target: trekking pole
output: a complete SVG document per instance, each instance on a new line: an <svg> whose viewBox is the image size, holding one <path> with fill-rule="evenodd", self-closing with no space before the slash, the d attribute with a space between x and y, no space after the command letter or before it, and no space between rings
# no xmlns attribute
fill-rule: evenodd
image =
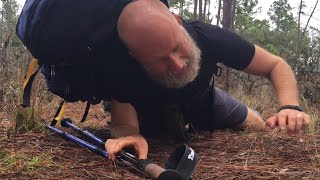
<svg viewBox="0 0 320 180"><path fill-rule="evenodd" d="M104 147L105 142L100 138L94 135L87 131L77 127L77 126L74 125L70 119L64 119L62 120L61 121L61 126L68 128L70 128L79 134L92 140L101 146Z"/></svg>
<svg viewBox="0 0 320 180"><path fill-rule="evenodd" d="M147 159L145 160L140 160L133 155L125 151L121 151L118 155L117 160L125 162L140 170L153 179L162 180L168 180L166 179L175 180L183 180L182 176L176 171L172 170L167 170L151 162L152 161ZM108 157L107 151L104 150L88 142L74 136L66 132L60 130L52 126L46 125L47 128L52 131L64 138L64 139L69 140L82 146L103 157ZM92 134L87 131L83 130L72 124L71 119L65 119L61 121L62 126L71 128L78 133L89 138L99 144L104 146L104 141Z"/></svg>
<svg viewBox="0 0 320 180"><path fill-rule="evenodd" d="M69 140L78 144L81 146L86 148L103 157L107 157L107 152L96 146L85 141L70 134L66 132L60 130L52 126L48 125L45 126L50 130L54 132L63 138Z"/></svg>

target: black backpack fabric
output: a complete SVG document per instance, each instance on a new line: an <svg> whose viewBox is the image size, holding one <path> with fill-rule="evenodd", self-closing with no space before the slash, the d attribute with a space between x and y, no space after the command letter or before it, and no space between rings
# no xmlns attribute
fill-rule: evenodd
<svg viewBox="0 0 320 180"><path fill-rule="evenodd" d="M79 61L91 60L90 55L99 44L106 41L112 41L116 36L116 25L118 17L123 9L131 0L73 0L27 0L19 18L16 30L19 37L34 57L44 64L58 64L62 62L69 63L79 63Z"/></svg>
<svg viewBox="0 0 320 180"><path fill-rule="evenodd" d="M107 88L100 88L98 83L99 79L95 73L96 67L96 61L106 58L98 55L103 53L96 52L107 49L116 54L117 48L124 48L115 46L114 44L122 45L117 34L116 27L117 21L120 14L124 7L133 0L27 0L22 10L16 26L16 33L23 43L31 53L38 61L41 71L44 75L48 86L49 91L63 98L69 102L80 101L87 101L93 104L99 103L103 99L109 99ZM169 6L168 0L160 0L168 6Z"/></svg>

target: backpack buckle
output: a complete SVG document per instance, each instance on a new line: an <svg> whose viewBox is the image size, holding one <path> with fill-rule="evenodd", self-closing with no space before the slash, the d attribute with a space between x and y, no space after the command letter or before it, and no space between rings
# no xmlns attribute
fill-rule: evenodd
<svg viewBox="0 0 320 180"><path fill-rule="evenodd" d="M54 84L54 78L56 74L55 71L55 65L51 65L50 68L51 84Z"/></svg>
<svg viewBox="0 0 320 180"><path fill-rule="evenodd" d="M220 77L222 73L222 68L219 66L217 66L217 69L215 73L214 74L218 77Z"/></svg>

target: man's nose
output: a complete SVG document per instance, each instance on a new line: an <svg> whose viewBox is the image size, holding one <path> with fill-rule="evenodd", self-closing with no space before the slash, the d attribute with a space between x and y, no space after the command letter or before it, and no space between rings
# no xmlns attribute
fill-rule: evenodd
<svg viewBox="0 0 320 180"><path fill-rule="evenodd" d="M176 55L171 55L170 58L169 66L170 70L174 71L174 72L178 73L182 72L182 71L186 65L183 59L183 58L180 57Z"/></svg>

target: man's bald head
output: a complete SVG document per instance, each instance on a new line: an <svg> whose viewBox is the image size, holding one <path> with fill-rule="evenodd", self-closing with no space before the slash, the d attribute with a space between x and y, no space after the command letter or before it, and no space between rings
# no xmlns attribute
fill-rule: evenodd
<svg viewBox="0 0 320 180"><path fill-rule="evenodd" d="M181 21L177 20L164 4L158 0L137 0L127 5L122 12L119 18L117 26L119 36L129 50L129 53L142 65L152 78L161 84L171 88L179 88L194 80L198 73L200 57L200 51L190 36L181 24Z"/></svg>
<svg viewBox="0 0 320 180"><path fill-rule="evenodd" d="M151 47L148 45L152 44L157 43L158 48L161 48L161 45L168 43L160 40L167 40L168 35L174 35L171 33L178 28L182 28L168 9L163 3L158 0L137 0L127 5L122 12L119 18L117 26L119 35L121 39L127 46L131 51L138 51L144 47Z"/></svg>

